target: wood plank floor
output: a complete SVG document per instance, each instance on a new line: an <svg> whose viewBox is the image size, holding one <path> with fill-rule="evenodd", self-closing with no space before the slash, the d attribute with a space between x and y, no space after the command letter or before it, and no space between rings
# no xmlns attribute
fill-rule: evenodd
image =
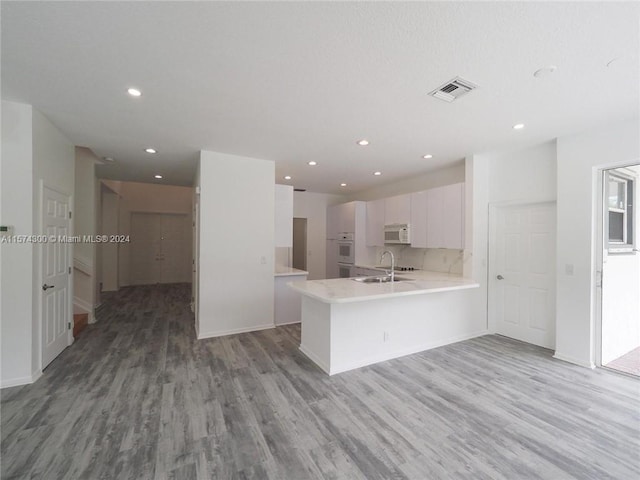
<svg viewBox="0 0 640 480"><path fill-rule="evenodd" d="M268 479L289 480L322 479L640 479L640 381L603 370L593 371L551 359L552 352L498 336L486 336L330 377L326 376L298 351L300 332L298 325L197 342L189 307L189 285L125 288L111 298L97 324L91 325L47 370L35 384L1 391L1 479Z"/></svg>

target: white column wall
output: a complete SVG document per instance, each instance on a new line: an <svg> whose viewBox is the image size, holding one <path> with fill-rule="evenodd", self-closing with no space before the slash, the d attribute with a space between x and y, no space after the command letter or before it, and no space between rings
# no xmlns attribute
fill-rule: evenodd
<svg viewBox="0 0 640 480"><path fill-rule="evenodd" d="M31 355L32 345L32 331L34 315L32 297L33 271L33 243L12 244L0 244L1 261L0 318L1 360L0 386L5 387L32 382L33 364ZM32 140L32 106L2 101L2 133L0 175L0 208L2 225L13 226L15 235L33 235L33 171Z"/></svg>
<svg viewBox="0 0 640 480"><path fill-rule="evenodd" d="M200 200L199 289L198 338L205 338L274 327L274 199L275 171L274 162L202 150L200 157Z"/></svg>

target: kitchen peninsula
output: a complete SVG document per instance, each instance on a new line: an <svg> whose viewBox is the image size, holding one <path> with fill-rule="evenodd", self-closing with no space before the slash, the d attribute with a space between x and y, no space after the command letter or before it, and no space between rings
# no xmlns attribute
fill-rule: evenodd
<svg viewBox="0 0 640 480"><path fill-rule="evenodd" d="M330 375L486 334L486 324L477 325L469 314L470 296L479 285L473 280L454 275L434 272L416 271L401 276L412 280L383 283L366 283L349 278L293 282L287 285L302 294L302 329L300 350L323 370Z"/></svg>

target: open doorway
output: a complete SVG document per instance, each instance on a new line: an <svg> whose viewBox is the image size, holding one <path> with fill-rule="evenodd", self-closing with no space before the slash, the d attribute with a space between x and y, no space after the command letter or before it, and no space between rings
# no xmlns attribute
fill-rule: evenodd
<svg viewBox="0 0 640 480"><path fill-rule="evenodd" d="M637 189L640 177L640 165L631 165L626 167L604 170L602 174L602 209L601 263L599 284L601 295L600 364L604 367L640 377L640 255L638 249L637 228L640 224L640 210L637 206L639 197Z"/></svg>
<svg viewBox="0 0 640 480"><path fill-rule="evenodd" d="M292 267L298 269L306 271L307 269L307 218L293 218L293 238L292 261Z"/></svg>

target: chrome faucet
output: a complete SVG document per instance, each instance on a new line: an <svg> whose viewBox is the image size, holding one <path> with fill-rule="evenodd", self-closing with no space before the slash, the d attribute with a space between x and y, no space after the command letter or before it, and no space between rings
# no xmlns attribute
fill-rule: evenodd
<svg viewBox="0 0 640 480"><path fill-rule="evenodd" d="M389 254L391 258L391 269L389 275L392 283L394 280L395 264L395 260L393 252L387 250L382 253L381 258L381 264L383 260L385 255L385 254Z"/></svg>

